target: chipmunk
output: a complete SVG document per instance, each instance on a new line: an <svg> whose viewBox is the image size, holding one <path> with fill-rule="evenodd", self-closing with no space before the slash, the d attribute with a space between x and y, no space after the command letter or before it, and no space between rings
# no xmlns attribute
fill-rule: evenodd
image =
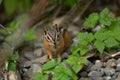
<svg viewBox="0 0 120 80"><path fill-rule="evenodd" d="M44 41L43 39L44 48L46 49L46 53L47 53L49 59L53 58L53 56L55 56L60 57L63 51L67 49L70 45L71 41L71 36L69 32L61 27L59 27L56 25L57 26L53 28L48 30L49 29L44 29Z"/></svg>

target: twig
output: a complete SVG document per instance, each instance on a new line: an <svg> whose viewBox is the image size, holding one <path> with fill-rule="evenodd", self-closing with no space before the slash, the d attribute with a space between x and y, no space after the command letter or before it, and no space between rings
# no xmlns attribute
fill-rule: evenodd
<svg viewBox="0 0 120 80"><path fill-rule="evenodd" d="M2 28L7 32L9 33L7 34L11 34L11 32L1 24L0 25L1 29Z"/></svg>
<svg viewBox="0 0 120 80"><path fill-rule="evenodd" d="M118 52L116 53L111 55L112 58L120 55L120 52Z"/></svg>

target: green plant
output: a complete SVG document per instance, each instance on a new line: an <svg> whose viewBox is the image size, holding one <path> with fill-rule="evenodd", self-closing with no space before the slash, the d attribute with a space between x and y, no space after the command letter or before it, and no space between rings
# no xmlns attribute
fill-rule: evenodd
<svg viewBox="0 0 120 80"><path fill-rule="evenodd" d="M77 80L78 79L77 74L82 68L83 64L87 62L87 61L88 60L83 57L72 55L68 58L69 59L62 61L64 62L61 62L61 58L59 58L56 60L53 59L49 61L42 66L42 72L40 73L35 73L33 76L35 80L41 80L42 77L43 79L43 80L47 80L48 79L48 75L50 74L54 75L52 76L52 80L67 80L71 78L74 80ZM45 78L43 77L47 76L47 78Z"/></svg>
<svg viewBox="0 0 120 80"><path fill-rule="evenodd" d="M18 52L16 52L12 55L11 56L9 60L8 70L12 71L16 71L17 63L17 59L18 61L19 56Z"/></svg>
<svg viewBox="0 0 120 80"><path fill-rule="evenodd" d="M101 53L104 53L102 52L106 49L111 49L119 46L120 42L120 25L119 27L120 23L120 20L116 18L114 14L108 12L110 11L106 8L101 12L99 13L101 14L96 13L92 13L86 20L83 25L87 28L91 28L92 29L96 27L98 25L100 25L100 29L99 30L95 32L88 33L82 32L84 33L78 33L78 38L80 39L79 44L81 43L85 45L87 48L88 46L89 45L94 44L95 48ZM81 37L89 37L91 38L84 39ZM81 46L83 45L78 45ZM82 51L81 49L80 51ZM86 51L87 53L87 50Z"/></svg>
<svg viewBox="0 0 120 80"><path fill-rule="evenodd" d="M15 37L16 36L19 34L19 30L20 20L22 19L17 20L19 21L15 21L15 20L11 22L7 28L8 31L9 29L9 32L13 33L11 32L15 32L15 30L18 30L18 33L13 35L10 35L5 38L5 41L7 41L11 40L12 41ZM37 37L34 33L34 32L36 28L34 27L33 27L27 31L25 35L24 33L23 40L24 41L30 41L36 39ZM1 33L5 35L8 35L8 32L4 30L0 30Z"/></svg>

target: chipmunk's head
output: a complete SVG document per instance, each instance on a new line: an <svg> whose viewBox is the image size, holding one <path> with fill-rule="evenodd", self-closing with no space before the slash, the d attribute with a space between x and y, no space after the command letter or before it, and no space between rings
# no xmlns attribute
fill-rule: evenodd
<svg viewBox="0 0 120 80"><path fill-rule="evenodd" d="M45 28L44 31L44 37L46 40L47 42L48 40L48 44L52 46L52 47L56 49L60 44L61 43L62 35L61 30L58 26L57 28L57 24L54 28L50 29L49 30Z"/></svg>

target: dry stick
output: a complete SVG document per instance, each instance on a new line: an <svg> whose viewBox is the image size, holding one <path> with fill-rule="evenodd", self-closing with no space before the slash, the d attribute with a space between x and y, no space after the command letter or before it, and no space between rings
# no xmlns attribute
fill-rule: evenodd
<svg viewBox="0 0 120 80"><path fill-rule="evenodd" d="M113 58L120 55L120 52L118 52L116 53L111 55L112 59Z"/></svg>
<svg viewBox="0 0 120 80"><path fill-rule="evenodd" d="M11 34L11 32L1 24L0 25L1 29L2 28L7 32L9 33L7 34Z"/></svg>

